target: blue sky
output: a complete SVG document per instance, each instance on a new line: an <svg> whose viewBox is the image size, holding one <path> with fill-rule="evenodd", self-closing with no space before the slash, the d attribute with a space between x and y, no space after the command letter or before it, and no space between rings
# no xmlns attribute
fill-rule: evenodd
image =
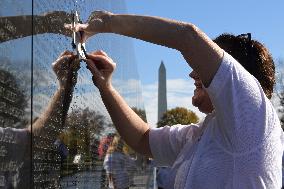
<svg viewBox="0 0 284 189"><path fill-rule="evenodd" d="M214 38L224 32L238 34L252 32L252 38L263 42L270 50L276 62L280 59L284 59L284 27L283 23L284 17L284 0L270 1L244 0L232 1L218 0L212 1L198 0L200 1L182 0L173 1L167 0L126 0L127 9L129 14L139 14L164 17L193 23L205 32L209 37ZM162 59L167 69L168 89L168 108L172 108L176 106L185 106L197 112L191 105L192 83L188 78L188 74L191 70L187 65L180 53L174 50L164 47L148 43L138 40L133 40L135 49L137 63L142 83L146 111L152 125L156 120L157 115L156 88L158 75L157 71ZM178 86L177 90L172 84Z"/></svg>
<svg viewBox="0 0 284 189"><path fill-rule="evenodd" d="M163 0L126 0L128 12L132 14L138 14L159 16L184 21L193 23L203 30L206 34L213 38L217 36L221 33L226 32L237 34L251 32L253 38L257 39L264 43L271 51L273 56L276 60L284 57L284 7L284 0L272 1L262 1L252 0L248 1L244 0L232 1L218 0L212 1L198 0L200 1L182 0L175 1ZM134 41L138 65L141 78L144 84L151 83L156 80L156 71L161 60L164 60L167 69L168 79L175 78L185 77L190 70L182 57L179 53L171 49L139 41L140 40L132 40Z"/></svg>

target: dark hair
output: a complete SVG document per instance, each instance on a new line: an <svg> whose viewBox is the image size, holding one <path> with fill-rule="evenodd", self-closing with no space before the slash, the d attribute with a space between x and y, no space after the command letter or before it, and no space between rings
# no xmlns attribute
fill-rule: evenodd
<svg viewBox="0 0 284 189"><path fill-rule="evenodd" d="M234 58L251 74L259 81L267 97L270 99L272 95L275 82L275 67L273 59L267 48L259 42L255 40L251 40L250 37L243 37L246 35L241 35L237 36L230 34L224 33L217 37L214 41L217 44Z"/></svg>

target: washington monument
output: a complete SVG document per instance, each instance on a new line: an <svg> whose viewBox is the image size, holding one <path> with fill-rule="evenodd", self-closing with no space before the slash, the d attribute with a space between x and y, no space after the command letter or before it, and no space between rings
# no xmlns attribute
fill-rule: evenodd
<svg viewBox="0 0 284 189"><path fill-rule="evenodd" d="M159 122L163 115L167 110L167 96L166 79L166 69L162 60L160 67L159 68L159 72L158 89L158 120Z"/></svg>

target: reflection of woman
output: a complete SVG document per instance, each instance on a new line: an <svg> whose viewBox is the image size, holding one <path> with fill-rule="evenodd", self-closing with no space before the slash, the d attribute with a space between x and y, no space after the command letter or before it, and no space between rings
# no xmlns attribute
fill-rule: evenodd
<svg viewBox="0 0 284 189"><path fill-rule="evenodd" d="M1 123L0 130L0 188L31 188L32 181L30 181L31 153L31 135L43 137L46 140L33 140L33 147L39 146L50 149L59 133L62 129L64 125L62 123L65 118L67 111L63 109L64 104L67 110L68 109L71 101L74 87L77 79L78 61L73 53L66 51L60 55L58 59L54 62L52 66L59 82L59 85L57 90L51 99L48 105L38 119L35 120L32 125L22 129L12 128L14 125L9 125L5 128L2 127L3 123L5 126L5 120ZM4 92L11 88L6 86L8 81L11 79L12 75L0 70L0 78L4 80L0 80L0 87ZM9 105L8 100L5 99L5 93L0 93L0 114L5 116L3 118L8 117L5 111ZM33 175L34 179L35 183L40 175ZM34 155L35 151L33 151Z"/></svg>
<svg viewBox="0 0 284 189"><path fill-rule="evenodd" d="M105 170L106 170L109 186L109 188L120 189L124 189L128 188L131 184L131 180L132 180L129 175L129 171L134 168L134 160L133 160L127 155L123 152L124 141L118 136L115 136L109 148L105 157L103 165Z"/></svg>
<svg viewBox="0 0 284 189"><path fill-rule="evenodd" d="M59 82L58 88L50 100L48 105L42 113L39 118L34 121L31 126L22 129L12 128L16 126L8 119L12 117L18 117L15 115L18 111L22 111L25 109L15 109L11 112L6 110L15 103L13 98L7 100L7 94L15 94L19 102L19 96L15 89L15 81L14 76L8 72L0 69L0 158L0 188L31 188L37 182L42 182L43 175L37 174L31 175L31 150L33 150L33 158L40 158L34 148L39 146L48 150L52 147L55 140L64 125L64 121L72 98L72 95L77 78L77 71L79 68L79 62L75 55L71 52L66 51L60 55L56 61L52 65L54 71ZM71 16L64 12L60 11L56 11L39 15L24 15L0 17L0 43L36 34L51 33L70 35L70 32L64 29L63 24L66 22L71 23ZM53 184L53 178L55 174L44 175L50 179L49 184ZM34 172L43 172L35 167ZM31 144L31 134L34 137ZM47 181L44 186L47 188ZM33 149L30 148L33 143ZM33 176L33 181L30 180ZM20 125L18 127L24 127ZM43 141L41 137L45 139ZM36 164L32 162L34 166Z"/></svg>

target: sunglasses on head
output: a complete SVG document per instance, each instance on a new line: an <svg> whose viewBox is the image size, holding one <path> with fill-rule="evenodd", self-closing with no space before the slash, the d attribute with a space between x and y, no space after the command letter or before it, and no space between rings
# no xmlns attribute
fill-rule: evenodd
<svg viewBox="0 0 284 189"><path fill-rule="evenodd" d="M246 34L241 34L236 37L238 38L242 38L247 39L248 42L246 46L248 52L248 56L250 60L251 63L252 57L252 46L251 33L244 33Z"/></svg>

